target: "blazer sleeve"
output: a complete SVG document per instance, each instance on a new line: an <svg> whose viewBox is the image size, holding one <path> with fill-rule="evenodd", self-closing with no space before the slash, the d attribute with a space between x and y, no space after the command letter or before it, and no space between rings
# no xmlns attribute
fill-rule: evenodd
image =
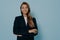
<svg viewBox="0 0 60 40"><path fill-rule="evenodd" d="M27 34L28 30L26 28L26 31L24 27L23 29L23 31L20 24L19 23L19 18L17 17L16 16L14 21L13 28L13 34L19 35L23 35Z"/></svg>
<svg viewBox="0 0 60 40"><path fill-rule="evenodd" d="M36 20L34 17L33 20L35 27L32 29L37 29L37 33L36 34L32 33L29 34L32 36L36 36L38 34L38 30Z"/></svg>
<svg viewBox="0 0 60 40"><path fill-rule="evenodd" d="M18 35L19 34L18 29L19 31L18 26L18 20L16 16L14 21L13 28L13 34L17 34Z"/></svg>
<svg viewBox="0 0 60 40"><path fill-rule="evenodd" d="M37 33L32 35L36 36L38 34L38 30L37 23L35 18L33 18L34 25L35 25L34 29L37 29Z"/></svg>

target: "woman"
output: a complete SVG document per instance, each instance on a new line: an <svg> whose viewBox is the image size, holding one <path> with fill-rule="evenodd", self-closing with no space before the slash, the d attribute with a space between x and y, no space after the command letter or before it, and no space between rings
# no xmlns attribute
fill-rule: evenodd
<svg viewBox="0 0 60 40"><path fill-rule="evenodd" d="M27 2L23 2L20 7L21 13L23 15L15 17L13 28L13 35L14 33L17 37L17 40L34 40L34 35L35 37L38 33L38 30L36 22L36 19L30 15L30 8L28 3Z"/></svg>

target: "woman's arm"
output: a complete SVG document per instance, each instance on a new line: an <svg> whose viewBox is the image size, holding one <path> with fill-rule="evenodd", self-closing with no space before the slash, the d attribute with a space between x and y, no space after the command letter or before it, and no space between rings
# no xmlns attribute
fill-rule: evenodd
<svg viewBox="0 0 60 40"><path fill-rule="evenodd" d="M39 31L36 29L32 29L28 31L30 32L28 33L34 33L35 34Z"/></svg>
<svg viewBox="0 0 60 40"><path fill-rule="evenodd" d="M15 17L13 28L13 34L17 36L21 36L23 35L20 35L18 25L18 19L19 18Z"/></svg>
<svg viewBox="0 0 60 40"><path fill-rule="evenodd" d="M33 33L34 36L38 34L38 30L36 20L37 19L33 18L34 25L35 25L34 29L29 30L29 33Z"/></svg>

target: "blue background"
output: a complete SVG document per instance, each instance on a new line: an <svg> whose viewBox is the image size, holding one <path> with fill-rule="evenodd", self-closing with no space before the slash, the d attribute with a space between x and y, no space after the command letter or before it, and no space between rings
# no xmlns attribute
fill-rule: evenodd
<svg viewBox="0 0 60 40"><path fill-rule="evenodd" d="M35 40L60 40L60 0L0 0L0 40L16 40L16 37L13 33L13 26L14 18L17 16L21 15L20 12L20 8L19 8L21 3L24 1L27 1L29 3L31 10L32 17L33 15L36 19L39 31L38 29L38 33L39 32L37 36L35 36Z"/></svg>

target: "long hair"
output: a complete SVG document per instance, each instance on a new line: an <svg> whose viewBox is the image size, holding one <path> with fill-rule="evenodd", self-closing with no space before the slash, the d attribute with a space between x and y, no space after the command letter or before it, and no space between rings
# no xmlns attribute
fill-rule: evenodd
<svg viewBox="0 0 60 40"><path fill-rule="evenodd" d="M30 27L31 28L35 27L32 17L30 14L30 7L28 3L27 2L23 2L20 7L20 11L22 7L22 5L26 4L24 5L27 5L28 9L27 16L27 21ZM21 11L22 16L23 14L23 12Z"/></svg>

